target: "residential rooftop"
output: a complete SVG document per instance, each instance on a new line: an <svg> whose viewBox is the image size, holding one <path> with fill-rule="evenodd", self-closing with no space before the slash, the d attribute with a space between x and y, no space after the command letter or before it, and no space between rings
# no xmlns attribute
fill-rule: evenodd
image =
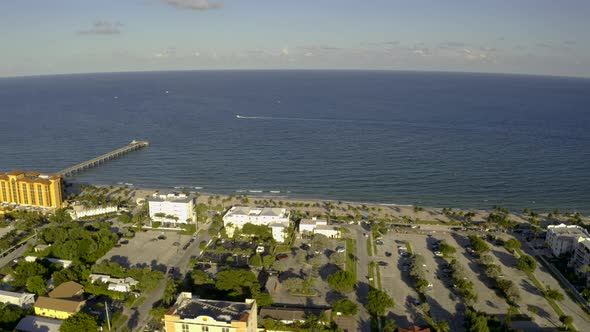
<svg viewBox="0 0 590 332"><path fill-rule="evenodd" d="M38 331L49 332L59 332L60 327L63 322L62 320L54 319L43 317L28 315L22 318L16 327L16 331L34 332Z"/></svg>

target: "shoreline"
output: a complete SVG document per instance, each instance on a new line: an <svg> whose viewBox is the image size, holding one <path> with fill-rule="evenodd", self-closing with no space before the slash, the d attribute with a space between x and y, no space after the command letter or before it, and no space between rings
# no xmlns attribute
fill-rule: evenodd
<svg viewBox="0 0 590 332"><path fill-rule="evenodd" d="M454 211L458 211L480 213L488 213L492 211L495 206L507 207L501 204L491 204L487 207L468 207L446 206L434 206L414 204L408 204L372 201L357 201L348 199L326 198L321 197L321 195L315 196L303 194L297 194L290 191L272 193L271 191L257 190L253 191L247 190L235 190L230 194L223 192L208 192L207 188L195 189L192 187L161 187L137 186L130 183L124 184L100 184L71 181L67 183L73 187L77 187L87 185L102 187L126 188L131 190L143 192L183 192L196 193L200 196L211 197L219 196L220 198L239 197L246 196L252 200L292 201L313 203L320 202L328 202L334 204L340 203L350 205L360 206L364 205L373 207L413 209L417 207L426 211L442 211L442 209L450 209ZM554 208L538 207L531 205L526 208L536 212L541 216L545 216L557 209ZM519 209L515 209L507 208L511 214L521 218L526 218L521 211L525 208ZM580 211L572 209L565 209L560 211L562 215L568 212L573 214Z"/></svg>

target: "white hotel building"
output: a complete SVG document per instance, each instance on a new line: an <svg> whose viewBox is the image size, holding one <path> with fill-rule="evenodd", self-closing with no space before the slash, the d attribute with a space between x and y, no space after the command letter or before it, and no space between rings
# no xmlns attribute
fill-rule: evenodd
<svg viewBox="0 0 590 332"><path fill-rule="evenodd" d="M171 223L188 223L195 222L194 204L194 197L181 194L172 194L162 195L154 194L153 196L147 199L149 210L149 216L153 221Z"/></svg>
<svg viewBox="0 0 590 332"><path fill-rule="evenodd" d="M590 238L590 236L585 229L579 226L562 224L558 225L551 225L547 227L546 241L551 249L554 256L558 257L563 254L568 253L572 253L576 248L580 239Z"/></svg>
<svg viewBox="0 0 590 332"><path fill-rule="evenodd" d="M248 207L234 206L223 216L224 226L228 235L229 236L233 236L235 230L240 229L246 224L250 223L254 225L259 225L271 227L272 231L273 237L277 242L284 242L284 237L290 222L290 212L284 208L264 208Z"/></svg>

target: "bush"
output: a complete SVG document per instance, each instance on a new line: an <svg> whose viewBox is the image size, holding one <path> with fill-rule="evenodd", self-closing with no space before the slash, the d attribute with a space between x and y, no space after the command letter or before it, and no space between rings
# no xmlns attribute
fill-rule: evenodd
<svg viewBox="0 0 590 332"><path fill-rule="evenodd" d="M521 247L521 242L516 239L512 238L505 242L504 247L508 250L512 252L515 251Z"/></svg>

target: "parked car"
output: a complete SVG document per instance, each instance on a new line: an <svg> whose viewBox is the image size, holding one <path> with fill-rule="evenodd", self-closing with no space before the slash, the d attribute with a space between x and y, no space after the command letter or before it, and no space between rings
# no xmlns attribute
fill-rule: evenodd
<svg viewBox="0 0 590 332"><path fill-rule="evenodd" d="M288 254L282 253L283 254L279 254L275 257L279 260L285 259L289 257Z"/></svg>
<svg viewBox="0 0 590 332"><path fill-rule="evenodd" d="M385 252L385 256L387 257L391 257L392 255L392 253L390 252Z"/></svg>
<svg viewBox="0 0 590 332"><path fill-rule="evenodd" d="M378 265L383 266L388 266L388 263L384 261L380 261L379 260Z"/></svg>
<svg viewBox="0 0 590 332"><path fill-rule="evenodd" d="M344 246L338 246L337 248L336 246L336 251L339 253L344 253L346 249L345 248Z"/></svg>

